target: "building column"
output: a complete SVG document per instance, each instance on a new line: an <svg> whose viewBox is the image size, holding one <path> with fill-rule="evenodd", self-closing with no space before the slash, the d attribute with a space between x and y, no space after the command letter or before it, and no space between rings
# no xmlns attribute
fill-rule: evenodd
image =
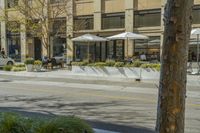
<svg viewBox="0 0 200 133"><path fill-rule="evenodd" d="M26 58L27 52L27 45L26 40L27 42L26 31L26 26L23 24L21 24L20 27L21 30L20 35L21 49L21 62L24 62Z"/></svg>
<svg viewBox="0 0 200 133"><path fill-rule="evenodd" d="M133 32L134 26L134 10L135 0L125 0L125 26L126 32ZM132 57L134 53L133 54L134 48L133 43L135 42L132 40L127 40L129 41L125 41L125 57Z"/></svg>
<svg viewBox="0 0 200 133"><path fill-rule="evenodd" d="M7 41L6 25L6 22L7 21L3 20L0 22L1 24L1 48L4 48L6 55L8 54ZM6 1L5 0L1 0L0 3L0 9L1 7L0 12L0 16L3 16L3 17L3 18L7 19L4 17L5 16L6 16L4 8L5 10L6 6L6 2L5 4Z"/></svg>
<svg viewBox="0 0 200 133"><path fill-rule="evenodd" d="M161 32L160 43L161 41L160 46L160 57L162 57L162 50L164 35L164 27L165 29L164 22L164 14L165 10L164 9L167 2L167 0L162 0L161 3L162 1L161 6Z"/></svg>
<svg viewBox="0 0 200 133"><path fill-rule="evenodd" d="M102 2L101 0L94 0L94 31L98 31L97 32L101 30L101 26L102 24L101 25L102 21L102 6L100 5L102 5L101 1Z"/></svg>
<svg viewBox="0 0 200 133"><path fill-rule="evenodd" d="M66 36L67 48L66 53L67 51L67 63L69 64L73 59L75 53L74 52L74 47L72 39L73 37L73 9L74 3L73 3L74 1L73 0L69 0L67 3L66 9L67 7L67 11L66 24L67 22L66 27Z"/></svg>
<svg viewBox="0 0 200 133"><path fill-rule="evenodd" d="M7 55L8 54L7 41L6 28L6 22L5 21L1 21L1 48L4 48L5 52L6 50L5 54Z"/></svg>
<svg viewBox="0 0 200 133"><path fill-rule="evenodd" d="M54 53L54 48L53 50L54 45L54 41L55 37L51 36L49 36L49 40L50 50L50 57L53 57Z"/></svg>

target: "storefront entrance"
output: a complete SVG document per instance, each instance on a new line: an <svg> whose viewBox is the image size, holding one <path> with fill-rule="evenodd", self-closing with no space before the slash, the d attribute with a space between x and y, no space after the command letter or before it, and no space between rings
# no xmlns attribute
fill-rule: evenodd
<svg viewBox="0 0 200 133"><path fill-rule="evenodd" d="M42 51L41 40L39 38L35 37L34 40L34 56L35 60L41 60L41 55Z"/></svg>
<svg viewBox="0 0 200 133"><path fill-rule="evenodd" d="M20 62L21 60L21 51L20 38L20 34L16 33L11 33L7 34L8 39L7 37L8 56L15 60L16 62Z"/></svg>
<svg viewBox="0 0 200 133"><path fill-rule="evenodd" d="M120 61L124 60L124 41L122 40L114 40L116 41L111 41L107 42L106 47L106 59L110 59L118 61Z"/></svg>
<svg viewBox="0 0 200 133"><path fill-rule="evenodd" d="M122 40L115 40L117 41L102 42L98 42L90 43L89 46L90 47L89 50L90 59L95 62L104 61L108 59L117 60L115 61L120 61L124 60L124 41ZM74 51L75 55L74 59L76 60L74 61L82 61L87 59L88 57L88 43L78 42L80 43L75 43Z"/></svg>

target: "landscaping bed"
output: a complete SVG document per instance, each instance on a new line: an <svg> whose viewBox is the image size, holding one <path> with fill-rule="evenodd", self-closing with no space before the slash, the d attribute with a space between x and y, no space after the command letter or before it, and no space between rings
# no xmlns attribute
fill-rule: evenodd
<svg viewBox="0 0 200 133"><path fill-rule="evenodd" d="M109 77L124 78L143 79L157 79L159 78L160 68L160 64L150 63L143 62L138 60L137 60L132 63L117 62L113 61L99 62L94 63L82 62L72 62L72 72L73 74L93 76Z"/></svg>
<svg viewBox="0 0 200 133"><path fill-rule="evenodd" d="M11 113L0 113L0 133L94 133L91 127L84 121L79 118L73 116L67 117L66 116L51 118L41 119L43 118L34 118L24 117L20 115Z"/></svg>
<svg viewBox="0 0 200 133"><path fill-rule="evenodd" d="M19 65L10 66L12 65L7 65L2 68L4 71L12 71L16 72L21 71L25 71L26 69L24 64L17 64Z"/></svg>

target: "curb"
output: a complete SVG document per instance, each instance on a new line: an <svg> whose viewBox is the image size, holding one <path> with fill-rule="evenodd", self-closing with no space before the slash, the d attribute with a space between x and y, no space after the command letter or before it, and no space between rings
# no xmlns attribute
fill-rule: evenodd
<svg viewBox="0 0 200 133"><path fill-rule="evenodd" d="M109 130L96 129L92 129L96 132L94 133L119 133L121 132L108 131Z"/></svg>

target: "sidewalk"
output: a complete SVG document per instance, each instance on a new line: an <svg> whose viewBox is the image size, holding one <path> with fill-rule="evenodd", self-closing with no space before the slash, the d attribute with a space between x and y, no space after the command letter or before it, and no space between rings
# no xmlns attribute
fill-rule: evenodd
<svg viewBox="0 0 200 133"><path fill-rule="evenodd" d="M68 70L53 70L55 71L41 72L25 72L27 71L19 72L14 72L0 71L0 75L20 76L27 77L38 77L55 78L69 79L92 80L96 80L113 81L128 82L132 82L136 80L134 78L130 78L108 77L93 76L89 75L83 75L75 74ZM188 75L187 85L190 86L200 86L200 76L198 75ZM141 82L148 83L157 83L160 81L153 78L151 79L141 79Z"/></svg>

